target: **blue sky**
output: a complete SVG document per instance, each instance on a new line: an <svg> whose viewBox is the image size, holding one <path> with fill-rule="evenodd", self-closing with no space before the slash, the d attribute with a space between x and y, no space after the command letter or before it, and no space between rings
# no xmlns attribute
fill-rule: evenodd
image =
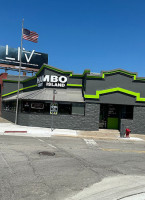
<svg viewBox="0 0 145 200"><path fill-rule="evenodd" d="M0 33L1 39L0 45L4 47L7 43L10 47L16 48L20 46L21 32L21 25L23 17L24 19L24 27L37 32L39 35L39 41L37 44L27 41L23 41L23 47L28 50L34 49L39 52L49 53L49 64L58 68L65 70L70 70L76 73L82 73L85 69L89 69L93 72L99 72L102 70L109 70L119 68L125 69L134 72L138 72L138 76L145 76L145 0L42 0L8 1L1 0L0 13L0 23L1 29Z"/></svg>

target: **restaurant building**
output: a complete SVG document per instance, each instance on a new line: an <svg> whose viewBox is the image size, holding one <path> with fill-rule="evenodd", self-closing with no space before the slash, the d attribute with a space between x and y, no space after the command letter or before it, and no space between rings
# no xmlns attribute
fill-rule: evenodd
<svg viewBox="0 0 145 200"><path fill-rule="evenodd" d="M18 117L18 124L28 126L51 127L52 110L55 106L56 112L53 113L53 128L97 131L102 128L105 129L116 129L123 131L127 127L131 129L133 133L145 134L145 78L141 78L137 77L137 73L134 73L119 69L108 71L103 71L99 74L90 72L90 70L84 70L84 74L75 74L70 71L66 71L44 64L36 74L36 76L21 78L20 87ZM3 79L2 102L2 117L13 122L15 121L15 116L17 93L18 77L12 78L12 75L11 78Z"/></svg>

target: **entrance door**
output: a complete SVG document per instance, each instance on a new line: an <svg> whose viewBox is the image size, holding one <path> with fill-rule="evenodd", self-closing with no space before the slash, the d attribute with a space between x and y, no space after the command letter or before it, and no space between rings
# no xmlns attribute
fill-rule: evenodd
<svg viewBox="0 0 145 200"><path fill-rule="evenodd" d="M100 117L99 124L99 128L106 129L107 127L107 122L108 110L108 106L105 104L101 104L100 107Z"/></svg>
<svg viewBox="0 0 145 200"><path fill-rule="evenodd" d="M99 128L110 129L119 129L119 119L120 107L119 105L105 104L101 104L100 109L100 119Z"/></svg>

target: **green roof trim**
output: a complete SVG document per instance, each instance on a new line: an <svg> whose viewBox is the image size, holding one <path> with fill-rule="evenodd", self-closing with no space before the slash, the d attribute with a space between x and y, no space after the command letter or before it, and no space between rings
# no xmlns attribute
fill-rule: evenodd
<svg viewBox="0 0 145 200"><path fill-rule="evenodd" d="M50 69L60 73L69 75L70 77L83 78L86 74L87 79L105 79L105 75L109 75L117 73L122 73L127 75L133 77L134 81L145 81L145 78L137 78L137 77L136 73L133 73L125 71L120 69L112 71L104 72L102 72L102 75L98 76L92 76L87 74L90 74L90 70L88 69L84 70L83 74L74 74L70 71L65 71L58 69L55 68L51 66L47 65L43 65L40 69L36 74L35 76L29 78L19 82L22 83L35 79L36 77L37 79L37 77L44 68ZM3 81L6 82L13 82L17 83L19 81L11 80L4 79Z"/></svg>
<svg viewBox="0 0 145 200"><path fill-rule="evenodd" d="M70 71L65 71L58 69L55 68L51 66L47 65L43 65L40 69L36 74L35 76L29 78L22 81L20 82L22 83L32 80L36 78L37 78L37 77L44 68L50 69L63 74L69 75L71 77L79 77L77 78L81 77L80 78L85 76L86 73L90 73L90 70L84 70L83 74L74 74Z"/></svg>
<svg viewBox="0 0 145 200"><path fill-rule="evenodd" d="M116 70L112 71L104 72L103 71L102 76L91 76L87 75L88 80L90 77L92 79L93 78L97 79L95 78L99 79L97 78L101 79L99 78L104 79L105 77L105 75L110 75L116 73L121 73L125 74L134 78L134 80L138 80L145 81L145 79L143 78L137 78L136 75L137 77L136 73L130 73L123 70Z"/></svg>
<svg viewBox="0 0 145 200"><path fill-rule="evenodd" d="M136 101L143 102L145 102L145 98L141 98L140 95L140 93L138 93L128 90L122 88L116 87L117 88L113 88L104 90L96 91L96 95L91 95L85 94L84 96L87 100L87 98L90 99L99 99L100 97L100 95L105 94L111 93L114 92L120 92L131 95L136 97Z"/></svg>
<svg viewBox="0 0 145 200"><path fill-rule="evenodd" d="M18 83L18 81L14 80L3 79L3 82L9 82ZM22 83L22 81L19 82Z"/></svg>
<svg viewBox="0 0 145 200"><path fill-rule="evenodd" d="M21 91L31 88L36 87L38 85L33 85L31 86L19 89L19 91ZM4 97L18 92L18 90L14 90L16 91L13 91L9 93L2 95L2 97Z"/></svg>
<svg viewBox="0 0 145 200"><path fill-rule="evenodd" d="M55 71L61 73L65 74L69 74L69 75L73 73L70 71L64 71L60 69L55 69L57 68L47 65L43 65L40 69L36 74L41 72L44 68L47 68Z"/></svg>
<svg viewBox="0 0 145 200"><path fill-rule="evenodd" d="M82 84L67 84L67 86L74 87L82 87Z"/></svg>
<svg viewBox="0 0 145 200"><path fill-rule="evenodd" d="M73 72L71 71L65 71L58 69L55 68L51 66L47 65L43 65L40 70L36 73L36 77L44 68L47 68L55 71L63 74L67 74L71 77L83 77L86 73L90 73L90 70L86 69L87 70L84 70L83 74L73 74Z"/></svg>
<svg viewBox="0 0 145 200"><path fill-rule="evenodd" d="M38 77L36 75L34 76L29 78L21 82L23 83L34 79Z"/></svg>
<svg viewBox="0 0 145 200"><path fill-rule="evenodd" d="M90 70L86 70L88 69L84 70L83 74L72 74L72 77L82 77L80 78L84 77L87 73L90 73Z"/></svg>

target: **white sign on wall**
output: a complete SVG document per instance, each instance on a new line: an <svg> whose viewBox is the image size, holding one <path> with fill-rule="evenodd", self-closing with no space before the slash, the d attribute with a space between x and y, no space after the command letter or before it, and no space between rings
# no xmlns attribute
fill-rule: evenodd
<svg viewBox="0 0 145 200"><path fill-rule="evenodd" d="M60 87L65 88L67 83L67 77L65 76L47 75L42 75L44 76L37 77L37 83L38 87L42 87L44 82L46 85L46 86L51 87Z"/></svg>

